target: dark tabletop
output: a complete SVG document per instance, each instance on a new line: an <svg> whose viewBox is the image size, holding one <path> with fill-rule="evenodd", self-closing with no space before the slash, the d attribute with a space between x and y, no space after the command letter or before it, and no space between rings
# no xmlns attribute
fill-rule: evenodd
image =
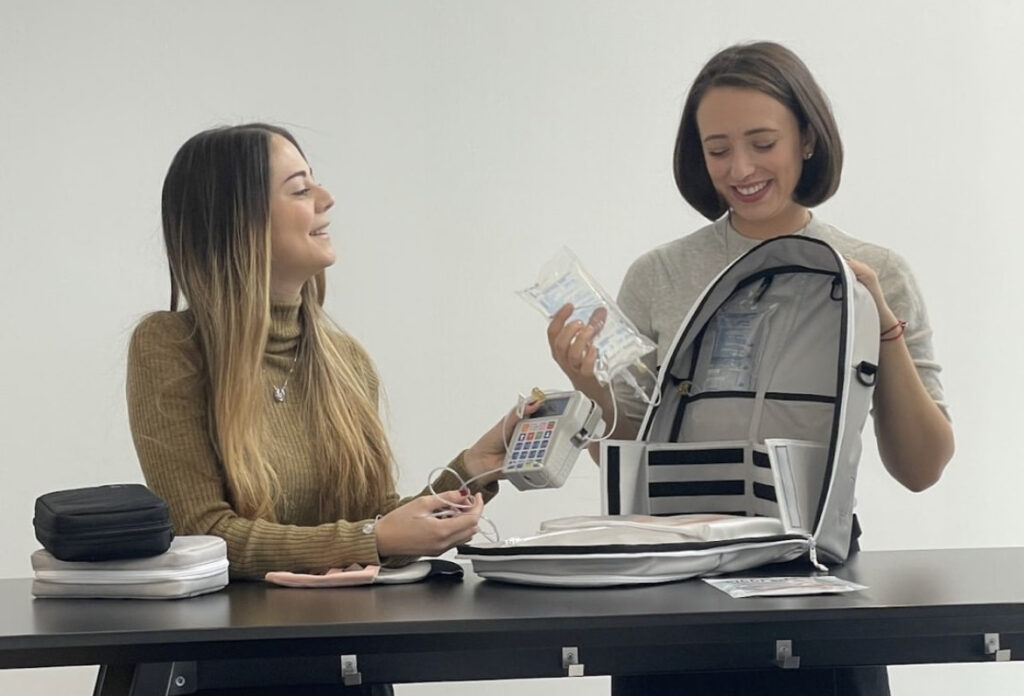
<svg viewBox="0 0 1024 696"><path fill-rule="evenodd" d="M734 599L699 580L650 586L597 589L539 588L484 581L469 572L464 582L430 581L409 585L319 589L282 588L261 583L235 582L221 592L185 600L88 600L32 599L30 579L0 580L0 668L276 656L356 654L389 658L391 666L403 655L437 666L437 675L410 668L407 678L459 678L524 676L526 671L559 674L560 664L549 666L551 651L560 646L577 646L589 673L632 673L662 669L667 659L677 668L740 666L752 661L772 663L775 641L787 638L807 664L855 664L986 660L981 635L999 632L1003 648L1014 648L1014 659L1024 658L1024 548L861 552L832 574L869 586L866 590L843 595ZM809 574L809 567L801 563L763 569L760 574ZM507 666L510 647L521 657L522 669ZM467 656L480 667L465 666Z"/></svg>

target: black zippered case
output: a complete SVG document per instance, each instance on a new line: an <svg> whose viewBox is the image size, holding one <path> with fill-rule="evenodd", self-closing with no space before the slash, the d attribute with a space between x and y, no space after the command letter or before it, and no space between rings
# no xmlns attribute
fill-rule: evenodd
<svg viewBox="0 0 1024 696"><path fill-rule="evenodd" d="M111 484L93 487L56 491L42 495L36 500L33 523L37 540L56 558L63 561L94 561L137 558L159 555L167 551L174 536L166 503L142 484Z"/></svg>

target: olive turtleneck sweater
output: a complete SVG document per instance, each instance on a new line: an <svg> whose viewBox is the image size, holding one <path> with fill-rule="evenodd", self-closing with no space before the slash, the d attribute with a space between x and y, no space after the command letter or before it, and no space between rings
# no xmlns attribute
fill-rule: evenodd
<svg viewBox="0 0 1024 696"><path fill-rule="evenodd" d="M383 510L356 510L357 504L348 504L341 520L318 519L318 479L301 406L304 395L301 380L288 377L300 336L298 303L272 306L272 323L265 356L267 427L264 450L279 479L281 494L276 502L276 522L239 516L228 500L223 470L210 437L206 380L202 370L202 359L191 312L157 312L146 317L133 333L128 356L127 395L130 426L143 473L150 488L168 503L176 535L211 534L225 538L232 577L262 578L267 571L316 572L353 563L380 564L372 522L375 514L384 514L405 502L391 490ZM377 380L366 353L345 334L335 334L341 352L356 361L371 393L377 393ZM445 474L434 484L437 491L455 489L457 480ZM272 397L273 385L281 386L288 378L286 399L278 404ZM467 479L461 453L450 466Z"/></svg>

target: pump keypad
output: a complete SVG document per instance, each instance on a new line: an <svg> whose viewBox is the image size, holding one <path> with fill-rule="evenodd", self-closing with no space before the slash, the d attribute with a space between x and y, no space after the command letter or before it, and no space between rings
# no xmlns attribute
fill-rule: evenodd
<svg viewBox="0 0 1024 696"><path fill-rule="evenodd" d="M548 420L534 420L523 422L519 425L508 459L507 470L527 470L543 468L543 459L548 449L557 419Z"/></svg>

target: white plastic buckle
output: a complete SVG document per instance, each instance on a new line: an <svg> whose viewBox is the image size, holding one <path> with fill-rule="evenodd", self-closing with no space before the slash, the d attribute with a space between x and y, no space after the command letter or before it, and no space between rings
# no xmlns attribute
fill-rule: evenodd
<svg viewBox="0 0 1024 696"><path fill-rule="evenodd" d="M1001 662L1011 660L1011 651L1008 649L1000 649L1000 635L997 633L986 633L984 637L985 654L994 656L995 661Z"/></svg>
<svg viewBox="0 0 1024 696"><path fill-rule="evenodd" d="M792 640L776 640L776 653L775 664L783 669L798 669L800 665L800 657L793 654L792 645Z"/></svg>
<svg viewBox="0 0 1024 696"><path fill-rule="evenodd" d="M566 676L573 677L579 677L584 676L584 665L579 662L579 654L578 647L562 647L562 666Z"/></svg>
<svg viewBox="0 0 1024 696"><path fill-rule="evenodd" d="M357 655L342 655L340 658L342 679L345 686L354 686L362 684L362 676L358 669Z"/></svg>

